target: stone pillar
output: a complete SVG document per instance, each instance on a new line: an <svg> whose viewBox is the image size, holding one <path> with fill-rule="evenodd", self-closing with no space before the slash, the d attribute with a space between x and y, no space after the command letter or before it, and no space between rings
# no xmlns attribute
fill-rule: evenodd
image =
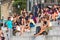
<svg viewBox="0 0 60 40"><path fill-rule="evenodd" d="M44 3L44 0L41 0L41 3Z"/></svg>
<svg viewBox="0 0 60 40"><path fill-rule="evenodd" d="M38 0L38 3L40 3L40 0Z"/></svg>
<svg viewBox="0 0 60 40"><path fill-rule="evenodd" d="M33 4L33 0L31 0L31 12L32 10Z"/></svg>
<svg viewBox="0 0 60 40"><path fill-rule="evenodd" d="M37 3L37 0L35 0L35 3Z"/></svg>
<svg viewBox="0 0 60 40"><path fill-rule="evenodd" d="M29 11L29 0L27 0L27 11Z"/></svg>
<svg viewBox="0 0 60 40"><path fill-rule="evenodd" d="M58 0L55 0L55 3L58 4Z"/></svg>

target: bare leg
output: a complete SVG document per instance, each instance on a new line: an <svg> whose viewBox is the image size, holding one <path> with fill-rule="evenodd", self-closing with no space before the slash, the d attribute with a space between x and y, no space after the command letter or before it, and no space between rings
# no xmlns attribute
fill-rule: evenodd
<svg viewBox="0 0 60 40"><path fill-rule="evenodd" d="M24 30L24 28L25 27L21 26L21 30L20 33L23 34Z"/></svg>

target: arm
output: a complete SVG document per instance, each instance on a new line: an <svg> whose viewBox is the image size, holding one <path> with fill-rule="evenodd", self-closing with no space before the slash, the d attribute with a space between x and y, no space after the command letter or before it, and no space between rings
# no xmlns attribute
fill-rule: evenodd
<svg viewBox="0 0 60 40"><path fill-rule="evenodd" d="M50 20L46 21L48 22L48 28L50 25Z"/></svg>
<svg viewBox="0 0 60 40"><path fill-rule="evenodd" d="M41 34L44 30L41 30L37 35Z"/></svg>
<svg viewBox="0 0 60 40"><path fill-rule="evenodd" d="M35 23L32 18L32 22L35 26Z"/></svg>
<svg viewBox="0 0 60 40"><path fill-rule="evenodd" d="M33 19L30 19L30 23L33 23L35 26L35 21L34 23Z"/></svg>
<svg viewBox="0 0 60 40"><path fill-rule="evenodd" d="M34 36L38 36L44 31L46 31L42 29L44 28L42 27L39 33Z"/></svg>

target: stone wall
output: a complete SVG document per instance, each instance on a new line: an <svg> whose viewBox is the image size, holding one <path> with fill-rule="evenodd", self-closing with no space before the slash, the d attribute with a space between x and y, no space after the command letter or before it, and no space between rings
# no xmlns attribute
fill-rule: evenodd
<svg viewBox="0 0 60 40"><path fill-rule="evenodd" d="M1 19L3 15L6 20L9 15L8 4L9 3L5 3L1 5Z"/></svg>

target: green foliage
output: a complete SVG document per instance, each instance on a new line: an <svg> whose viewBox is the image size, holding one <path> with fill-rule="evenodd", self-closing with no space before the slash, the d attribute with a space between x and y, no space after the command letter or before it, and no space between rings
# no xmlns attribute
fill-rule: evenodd
<svg viewBox="0 0 60 40"><path fill-rule="evenodd" d="M0 7L0 20L1 18L1 5Z"/></svg>
<svg viewBox="0 0 60 40"><path fill-rule="evenodd" d="M14 0L13 7L15 7L16 12L19 13L20 13L20 10L26 8L27 0ZM18 4L20 7L21 8L18 8Z"/></svg>

